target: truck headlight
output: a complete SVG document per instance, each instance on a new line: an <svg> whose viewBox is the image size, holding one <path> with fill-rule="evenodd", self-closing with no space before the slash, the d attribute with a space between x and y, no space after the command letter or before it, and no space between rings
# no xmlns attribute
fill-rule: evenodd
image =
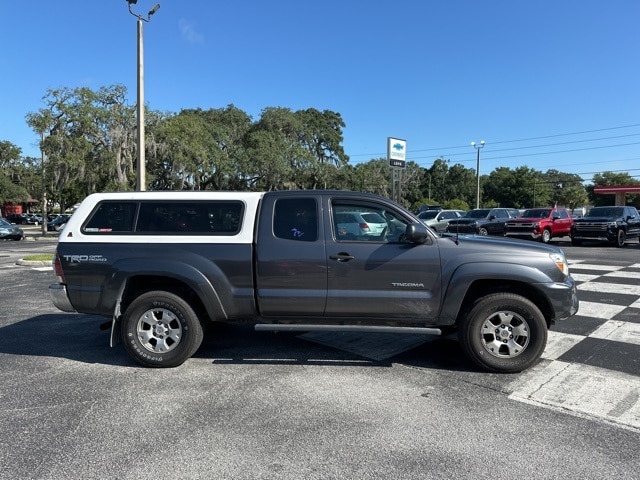
<svg viewBox="0 0 640 480"><path fill-rule="evenodd" d="M566 276L569 275L569 269L568 264L564 255L560 253L549 253L550 258L555 264L560 271Z"/></svg>

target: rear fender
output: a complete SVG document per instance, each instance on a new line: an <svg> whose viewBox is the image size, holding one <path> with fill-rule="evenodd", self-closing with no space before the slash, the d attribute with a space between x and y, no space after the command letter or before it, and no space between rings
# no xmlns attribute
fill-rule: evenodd
<svg viewBox="0 0 640 480"><path fill-rule="evenodd" d="M153 277L159 281L148 288L162 290L162 278L167 279L167 284L174 284L179 282L185 285L195 293L202 303L209 318L219 320L228 320L229 316L223 305L232 305L231 301L233 297L233 289L219 268L214 263L208 262L204 272L187 263L169 260L147 259L127 259L113 264L113 273L105 285L101 301L104 306L113 309L112 323L111 344L114 345L119 337L117 333L125 297L131 294L128 290L136 277Z"/></svg>

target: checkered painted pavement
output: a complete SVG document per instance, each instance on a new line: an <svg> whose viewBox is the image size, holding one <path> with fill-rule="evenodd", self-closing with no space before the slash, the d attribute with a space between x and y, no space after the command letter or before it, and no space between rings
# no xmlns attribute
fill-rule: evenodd
<svg viewBox="0 0 640 480"><path fill-rule="evenodd" d="M576 261L570 264L571 274L577 283L580 306L578 314L553 326L549 333L549 341L541 362L512 384L513 392L509 398L600 420L640 432L640 263L617 266Z"/></svg>

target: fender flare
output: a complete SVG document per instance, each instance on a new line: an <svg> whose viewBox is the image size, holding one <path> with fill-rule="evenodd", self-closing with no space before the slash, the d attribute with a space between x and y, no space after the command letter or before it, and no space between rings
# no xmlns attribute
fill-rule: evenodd
<svg viewBox="0 0 640 480"><path fill-rule="evenodd" d="M535 288L534 284L543 283L554 283L554 281L537 268L519 264L504 262L479 262L463 264L456 268L451 275L444 290L443 301L440 318L443 325L454 325L463 305L464 300L470 288L475 281L517 282Z"/></svg>
<svg viewBox="0 0 640 480"><path fill-rule="evenodd" d="M224 307L224 299L230 300L232 296L232 288L220 269L214 262L200 260L198 264L204 266L202 270L196 268L188 262L164 259L134 258L129 258L118 261L112 266L113 272L104 285L104 294L101 300L104 305L113 305L112 326L110 345L112 346L118 343L122 304L123 298L132 278L140 276L154 276L165 277L182 282L196 293L210 318L228 320L229 316Z"/></svg>

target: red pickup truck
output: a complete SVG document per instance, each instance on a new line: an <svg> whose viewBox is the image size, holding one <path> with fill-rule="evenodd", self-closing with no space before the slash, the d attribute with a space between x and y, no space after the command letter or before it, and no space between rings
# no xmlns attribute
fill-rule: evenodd
<svg viewBox="0 0 640 480"><path fill-rule="evenodd" d="M570 235L573 222L573 218L570 213L566 208L559 208L538 208L525 210L522 216L518 218L510 220L505 224L505 236L533 239L539 240L543 243L547 243L554 237L566 236Z"/></svg>

